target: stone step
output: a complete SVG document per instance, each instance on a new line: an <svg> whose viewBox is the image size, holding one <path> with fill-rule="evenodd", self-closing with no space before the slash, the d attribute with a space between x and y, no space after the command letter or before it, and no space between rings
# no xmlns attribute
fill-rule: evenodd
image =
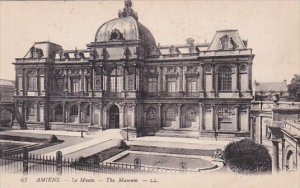
<svg viewBox="0 0 300 188"><path fill-rule="evenodd" d="M175 137L192 138L198 138L199 134L197 131L183 130L160 130L154 134L156 135L154 136L170 137Z"/></svg>

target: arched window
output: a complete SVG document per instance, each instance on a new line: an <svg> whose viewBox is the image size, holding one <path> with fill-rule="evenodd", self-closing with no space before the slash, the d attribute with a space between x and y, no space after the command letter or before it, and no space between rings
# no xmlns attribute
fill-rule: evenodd
<svg viewBox="0 0 300 188"><path fill-rule="evenodd" d="M147 115L147 120L151 120L156 119L156 109L153 107L149 107Z"/></svg>
<svg viewBox="0 0 300 188"><path fill-rule="evenodd" d="M196 111L192 108L190 109L188 109L186 113L186 117L188 121L196 121Z"/></svg>
<svg viewBox="0 0 300 188"><path fill-rule="evenodd" d="M60 104L58 104L55 109L55 115L63 115L63 106Z"/></svg>
<svg viewBox="0 0 300 188"><path fill-rule="evenodd" d="M176 117L176 112L174 108L173 107L169 107L166 112L166 119L170 120L174 120Z"/></svg>
<svg viewBox="0 0 300 188"><path fill-rule="evenodd" d="M110 75L110 91L113 92L121 92L122 90L122 75L121 70L116 68L116 69L113 70Z"/></svg>
<svg viewBox="0 0 300 188"><path fill-rule="evenodd" d="M30 71L28 74L28 91L36 91L37 89L37 76L36 71Z"/></svg>
<svg viewBox="0 0 300 188"><path fill-rule="evenodd" d="M70 110L70 114L71 116L74 115L78 115L78 107L76 105L72 105L74 106L71 106Z"/></svg>
<svg viewBox="0 0 300 188"><path fill-rule="evenodd" d="M218 87L219 91L231 91L232 89L232 71L230 67L222 67L219 69L218 78Z"/></svg>
<svg viewBox="0 0 300 188"><path fill-rule="evenodd" d="M221 107L220 109L219 107L218 114L218 121L221 122L231 123L232 119L232 110L228 107Z"/></svg>

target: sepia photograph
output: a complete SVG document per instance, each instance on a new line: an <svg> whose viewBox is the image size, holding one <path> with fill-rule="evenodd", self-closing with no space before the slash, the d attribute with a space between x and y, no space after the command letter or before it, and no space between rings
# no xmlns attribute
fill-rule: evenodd
<svg viewBox="0 0 300 188"><path fill-rule="evenodd" d="M75 187L141 187L258 188L300 188L300 0L243 1L239 0L93 0L89 1L71 0L62 1L58 0L8 1L0 1L0 188Z"/></svg>

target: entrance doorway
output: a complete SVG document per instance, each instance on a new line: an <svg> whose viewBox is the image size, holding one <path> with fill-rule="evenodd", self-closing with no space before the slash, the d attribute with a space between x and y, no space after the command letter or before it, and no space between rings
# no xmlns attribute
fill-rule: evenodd
<svg viewBox="0 0 300 188"><path fill-rule="evenodd" d="M109 128L111 129L115 129L119 128L119 108L115 105L111 106L111 107L109 111Z"/></svg>

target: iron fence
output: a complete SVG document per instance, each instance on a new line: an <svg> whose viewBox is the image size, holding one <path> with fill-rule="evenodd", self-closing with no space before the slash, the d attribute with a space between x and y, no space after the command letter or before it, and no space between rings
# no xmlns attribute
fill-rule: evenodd
<svg viewBox="0 0 300 188"><path fill-rule="evenodd" d="M55 156L40 155L29 153L27 149L25 149L21 152L0 152L0 173L13 173L34 174L55 173L59 175L66 174L77 174L88 173L97 174L104 173L108 174L125 173L186 173L188 172L193 173L197 173L201 171L195 170L187 169L183 167L179 168L168 168L157 166L152 166L137 164L120 163L110 162L88 162L81 159L77 159L67 158L63 157L60 151L57 152Z"/></svg>

